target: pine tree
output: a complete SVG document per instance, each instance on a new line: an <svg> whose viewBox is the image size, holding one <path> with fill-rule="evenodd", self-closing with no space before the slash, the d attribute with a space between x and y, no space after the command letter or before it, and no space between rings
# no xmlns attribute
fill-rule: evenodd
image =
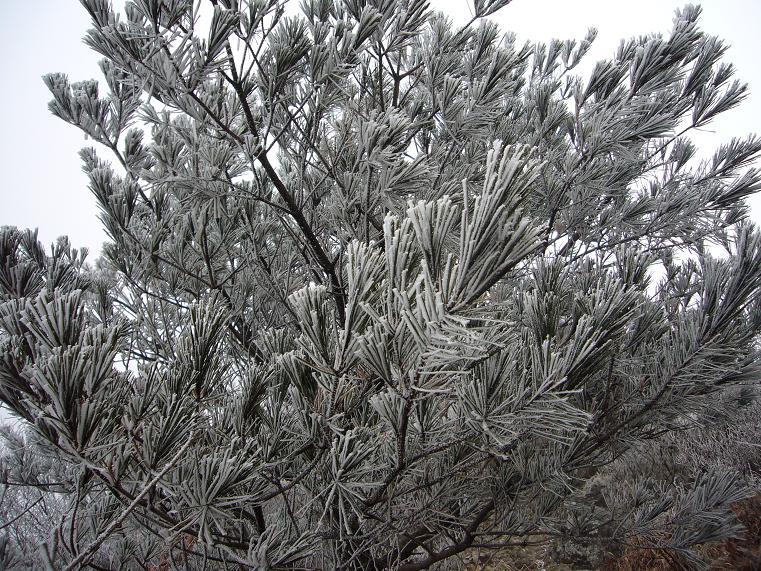
<svg viewBox="0 0 761 571"><path fill-rule="evenodd" d="M117 15L106 0L81 0L94 25L84 41L101 55L105 86L48 74L52 112L100 145L80 152L109 240L94 268L63 239L47 252L33 232L4 228L0 234L0 399L34 431L35 450L65 467L69 504L35 553L6 538L0 547L7 564L107 569L162 569L183 563L193 569L425 569L475 546L503 547L521 541L583 533L583 522L560 519L584 485L615 458L690 423L722 390L758 379L756 343L761 326L761 236L747 220L746 197L760 189L761 176L751 165L761 150L759 138L733 139L703 161L688 136L746 97L719 40L698 30L699 7L677 11L671 34L632 38L583 78L575 70L594 39L594 29L583 40L520 45L487 18L510 0L475 0L472 20L460 29L421 0L302 0L298 9L279 0L133 0ZM692 564L698 562L690 547L734 534L729 504L745 494L736 474L709 470L680 494L633 482L626 513L602 504L609 542L650 539Z"/></svg>

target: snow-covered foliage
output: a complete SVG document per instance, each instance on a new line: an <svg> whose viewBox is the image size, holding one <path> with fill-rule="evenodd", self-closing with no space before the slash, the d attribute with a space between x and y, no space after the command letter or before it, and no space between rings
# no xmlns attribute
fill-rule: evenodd
<svg viewBox="0 0 761 571"><path fill-rule="evenodd" d="M31 233L8 228L0 232L0 399L36 433L36 450L66 467L69 480L41 548L31 553L11 537L0 544L8 565L24 560L67 569L162 569L182 563L193 569L424 569L477 545L495 546L570 530L557 524L557 513L603 467L627 451L677 428L726 387L757 380L756 345L761 324L761 236L746 220L745 197L759 189L760 174L749 166L761 150L756 137L729 141L708 160L700 161L688 135L743 99L746 87L735 81L720 41L699 31L695 6L676 13L672 34L627 40L585 78L573 72L594 39L521 46L486 18L508 1L477 0L472 22L460 29L421 0L302 0L298 15L289 16L280 0L133 0L117 15L106 0L81 0L94 24L85 41L103 56L104 89L91 81L71 84L64 74L46 75L53 114L81 129L101 147L80 153L110 239L94 269L63 240L48 253ZM734 474L719 470L699 479L670 505L657 505L659 490L637 488L639 513L610 512L617 540L647 537L651 523L670 538L669 548L684 556L698 540L720 539L735 530L727 504L745 494ZM676 532L663 531L663 513L673 507Z"/></svg>

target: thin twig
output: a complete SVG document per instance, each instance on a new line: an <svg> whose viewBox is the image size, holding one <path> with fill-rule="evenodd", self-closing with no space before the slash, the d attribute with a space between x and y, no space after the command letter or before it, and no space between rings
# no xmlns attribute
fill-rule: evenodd
<svg viewBox="0 0 761 571"><path fill-rule="evenodd" d="M183 456L195 438L195 431L193 431L186 442L158 473L143 489L114 521L89 545L71 562L65 567L63 571L72 571L77 568L96 552L102 543L113 533L116 528L120 526L133 510L139 505L142 500L153 488L160 480Z"/></svg>

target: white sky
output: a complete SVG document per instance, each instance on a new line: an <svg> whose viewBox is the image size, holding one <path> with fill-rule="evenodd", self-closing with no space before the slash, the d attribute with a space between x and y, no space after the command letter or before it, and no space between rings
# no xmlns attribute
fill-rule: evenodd
<svg viewBox="0 0 761 571"><path fill-rule="evenodd" d="M74 81L99 77L98 55L86 48L80 39L90 24L85 11L76 0L0 0L0 53L4 54L0 73L5 86L0 92L0 124L5 131L0 139L0 224L39 228L40 237L47 245L60 235L68 235L74 247L87 246L95 255L106 238L100 227L94 197L90 194L77 152L82 147L92 145L79 130L52 116L46 108L50 97L40 77L47 72L65 72ZM515 0L495 16L503 29L517 32L519 40L581 39L589 26L597 27L599 31L595 46L585 60L592 61L610 56L622 38L653 32L669 32L674 10L686 3L678 0ZM761 0L705 0L701 28L724 39L731 45L725 60L735 63L738 78L751 84L751 95L741 107L728 113L708 128L713 132L692 138L708 149L731 138L761 131L761 68L756 60L761 52L761 36L757 29L761 16ZM458 24L469 19L470 4L464 0L431 0L432 7L450 14ZM752 199L754 220L761 223L761 196ZM108 151L99 149L103 158L108 158Z"/></svg>

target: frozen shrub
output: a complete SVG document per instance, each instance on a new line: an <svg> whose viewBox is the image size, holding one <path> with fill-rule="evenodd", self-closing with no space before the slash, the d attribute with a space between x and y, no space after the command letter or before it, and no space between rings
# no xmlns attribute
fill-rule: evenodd
<svg viewBox="0 0 761 571"><path fill-rule="evenodd" d="M757 137L730 140L702 162L688 135L739 103L747 92L721 57L725 46L698 28L699 9L690 5L676 14L671 34L632 38L584 78L573 71L594 39L521 45L486 18L509 1L476 0L473 21L460 29L421 0L304 0L294 16L277 0L134 0L118 15L105 0L82 0L94 23L85 41L103 57L104 86L47 75L53 114L82 130L97 146L80 152L109 239L96 270L64 240L45 251L31 231L0 231L0 399L76 470L84 483L38 552L39 565L166 568L423 569L447 561L468 549L575 533L586 524L559 519L578 491L613 459L683 425L722 389L758 379L757 344L761 322L761 236L746 219L745 198L759 189L760 175L750 166L761 149ZM637 513L613 513L613 536L648 538L686 558L700 541L734 535L728 504L744 495L739 478L716 469L695 480L681 495L637 481L620 491Z"/></svg>

